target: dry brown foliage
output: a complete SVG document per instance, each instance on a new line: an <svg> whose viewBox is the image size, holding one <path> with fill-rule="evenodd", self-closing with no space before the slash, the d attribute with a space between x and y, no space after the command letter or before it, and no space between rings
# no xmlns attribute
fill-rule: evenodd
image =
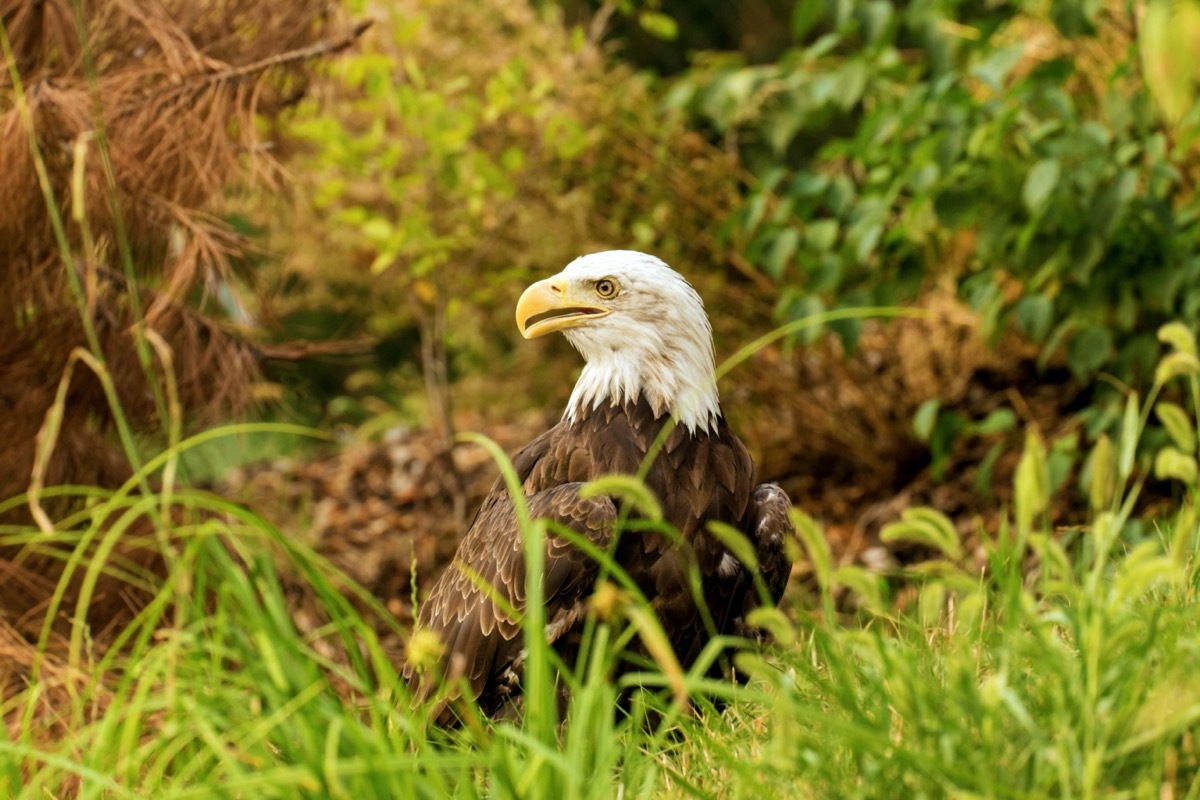
<svg viewBox="0 0 1200 800"><path fill-rule="evenodd" d="M81 347L101 355L133 435L153 439L168 426L153 387L172 368L184 414L193 419L246 403L257 368L255 352L213 320L215 290L232 279L242 243L209 209L230 182L250 178L271 181L278 176L262 131L306 90L311 59L347 46L355 32L332 33L330 0L94 0L0 0L4 50L0 52L0 439L0 500L17 495L29 486L37 433L47 417L72 352ZM116 415L93 371L75 369L62 408L63 424L43 482L113 487L131 476L130 462L112 434ZM46 547L12 545L0 550L0 568L6 572L0 604L8 621L28 634L59 571L60 559ZM97 624L134 605L119 581L99 587ZM139 354L139 331L169 345L169 366L145 344ZM21 521L24 515L10 512L5 522ZM147 568L153 556L134 557Z"/></svg>
<svg viewBox="0 0 1200 800"><path fill-rule="evenodd" d="M94 699L87 709L89 722L101 716L108 707L111 694L83 667L70 665L68 641L52 636L45 649L39 650L18 631L0 620L0 696L9 697L28 687L23 685L26 676L36 671L39 676L39 692L32 699L33 711L27 721L22 713L24 708L17 709L6 718L7 735L11 741L22 736L21 726L27 724L36 730L58 737L66 735L73 720L62 717L63 709L71 707L71 698L90 693Z"/></svg>
<svg viewBox="0 0 1200 800"><path fill-rule="evenodd" d="M75 270L82 288L83 303L130 419L142 427L159 423L132 332L138 319L120 248L125 239L133 272L146 287L137 298L147 325L172 345L184 405L197 411L243 401L255 361L246 348L185 305L198 291L206 301L219 280L229 279L239 244L230 229L204 211L211 198L232 179L253 170L259 177L272 178L254 115L275 116L304 89L308 52L325 32L329 4L323 0L279 4L243 1L217 3L112 1L84 4L83 18L77 21L70 0L3 0L0 11L13 54L0 71L0 270L0 359L7 377L0 386L0 460L11 467L0 481L0 497L12 496L27 484L33 442L72 348L87 346L84 319L69 286L69 270ZM81 374L71 387L60 448L47 480L110 485L129 470L119 453L104 445L111 417L97 382ZM51 203L62 220L68 253L62 253L49 209Z"/></svg>

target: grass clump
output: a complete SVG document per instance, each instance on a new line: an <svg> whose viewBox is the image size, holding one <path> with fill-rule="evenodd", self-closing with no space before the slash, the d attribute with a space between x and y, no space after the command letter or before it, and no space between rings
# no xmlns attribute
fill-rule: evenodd
<svg viewBox="0 0 1200 800"><path fill-rule="evenodd" d="M1194 414L1173 401L1197 396L1199 367L1186 357L1191 339L1168 340L1175 349L1146 402L1131 395L1117 441L1098 440L1082 477L1093 511L1089 525L1064 534L1050 530L1048 450L1031 431L1016 476L1013 512L984 543L985 564L966 553L953 523L933 510L911 510L884 532L934 549L936 557L893 577L834 565L819 525L798 511L796 525L817 581L817 600L806 609L761 610L758 621L775 635L773 648L736 656L750 683L740 687L705 676L720 641L688 672L669 659L614 678L616 658L636 636L653 656L658 626L610 562L609 613L593 621L581 662L568 670L540 640L538 614L525 614L529 705L523 721L488 723L468 701L458 730L442 730L429 722L434 699L415 703L397 669L403 655L380 644L380 624L407 635L375 600L332 566L244 507L174 482L174 466L191 449L222 435L298 433L279 425L239 426L178 440L116 491L38 486L39 496L73 495L75 512L42 526L10 524L0 529L0 545L20 551L17 566L52 556L59 576L37 635L23 638L9 624L0 629L5 678L0 746L0 792L13 797L763 797L1200 797L1200 648L1197 642L1197 516L1194 503ZM1175 511L1149 525L1131 516L1150 464L1182 485L1185 496ZM101 626L92 612L101 592L114 585L128 587L128 612L117 625ZM1173 420L1169 457L1139 447L1151 413ZM564 723L557 718L555 674L572 689ZM548 532L540 521L526 520L531 555ZM296 620L297 595L319 613L302 626ZM129 555L139 547L162 560L158 571ZM835 595L855 598L857 610L839 613ZM531 597L537 592L537 558L529 558Z"/></svg>
<svg viewBox="0 0 1200 800"><path fill-rule="evenodd" d="M370 619L345 597L354 588L319 558L290 542L251 512L204 493L178 488L153 538L170 557L172 568L131 622L103 644L86 622L87 592L27 653L26 683L8 691L0 750L0 786L9 796L168 797L738 797L757 796L866 797L1200 797L1200 702L1195 511L1190 499L1140 541L1127 523L1137 483L1118 487L1088 527L1064 537L1050 535L1044 519L1044 447L1031 435L1018 480L1015 519L986 541L987 565L976 569L934 514L912 515L890 534L943 542L943 556L905 574L907 603L890 598L883 578L851 568L831 569L820 553L819 527L798 516L820 580L820 612L762 612L778 643L769 653L738 656L752 680L742 688L705 678L700 667L682 677L690 703L678 705L676 679L653 669L611 680L611 659L625 639L619 625L597 624L590 659L567 678L574 689L565 726L544 708L521 723L472 721L455 731L438 730L412 701ZM48 534L5 529L9 545L20 536L32 550L54 544L85 575L124 570L106 546L129 515L145 514L147 499L119 493L92 497L91 510ZM326 613L321 627L301 632L289 611L292 600L276 566L283 562ZM861 601L852 618L831 614L833 590L849 586ZM533 648L542 665L529 679L550 680L554 653ZM642 687L626 713L614 713L618 692ZM1108 452L1119 462L1122 442Z"/></svg>

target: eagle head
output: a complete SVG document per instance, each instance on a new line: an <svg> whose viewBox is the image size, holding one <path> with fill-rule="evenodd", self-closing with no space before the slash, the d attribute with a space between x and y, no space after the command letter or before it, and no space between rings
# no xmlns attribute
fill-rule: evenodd
<svg viewBox="0 0 1200 800"><path fill-rule="evenodd" d="M714 430L721 411L715 382L712 330L701 298L684 277L653 256L633 251L607 251L579 257L558 274L529 286L516 305L516 324L526 339L560 330L587 361L564 415L571 421L604 403L616 404L636 402L641 395L658 415L670 413L691 431Z"/></svg>

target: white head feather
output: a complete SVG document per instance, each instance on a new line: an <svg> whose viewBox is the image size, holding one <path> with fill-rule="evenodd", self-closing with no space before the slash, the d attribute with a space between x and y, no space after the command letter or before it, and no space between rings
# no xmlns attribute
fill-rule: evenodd
<svg viewBox="0 0 1200 800"><path fill-rule="evenodd" d="M609 277L616 282L619 292L607 304L613 312L562 332L587 362L568 402L564 417L574 422L584 411L608 404L632 403L642 394L657 414L668 412L691 431L714 431L720 414L711 327L701 298L684 277L657 258L637 251L605 251L580 257L567 266L560 275L570 282L584 285Z"/></svg>

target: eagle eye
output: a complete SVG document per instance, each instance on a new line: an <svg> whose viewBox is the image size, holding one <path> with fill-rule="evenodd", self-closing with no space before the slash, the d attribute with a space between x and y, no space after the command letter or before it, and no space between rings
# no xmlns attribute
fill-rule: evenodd
<svg viewBox="0 0 1200 800"><path fill-rule="evenodd" d="M614 297L617 293L618 288L616 282L608 277L597 281L595 284L595 290L599 296L606 299Z"/></svg>

